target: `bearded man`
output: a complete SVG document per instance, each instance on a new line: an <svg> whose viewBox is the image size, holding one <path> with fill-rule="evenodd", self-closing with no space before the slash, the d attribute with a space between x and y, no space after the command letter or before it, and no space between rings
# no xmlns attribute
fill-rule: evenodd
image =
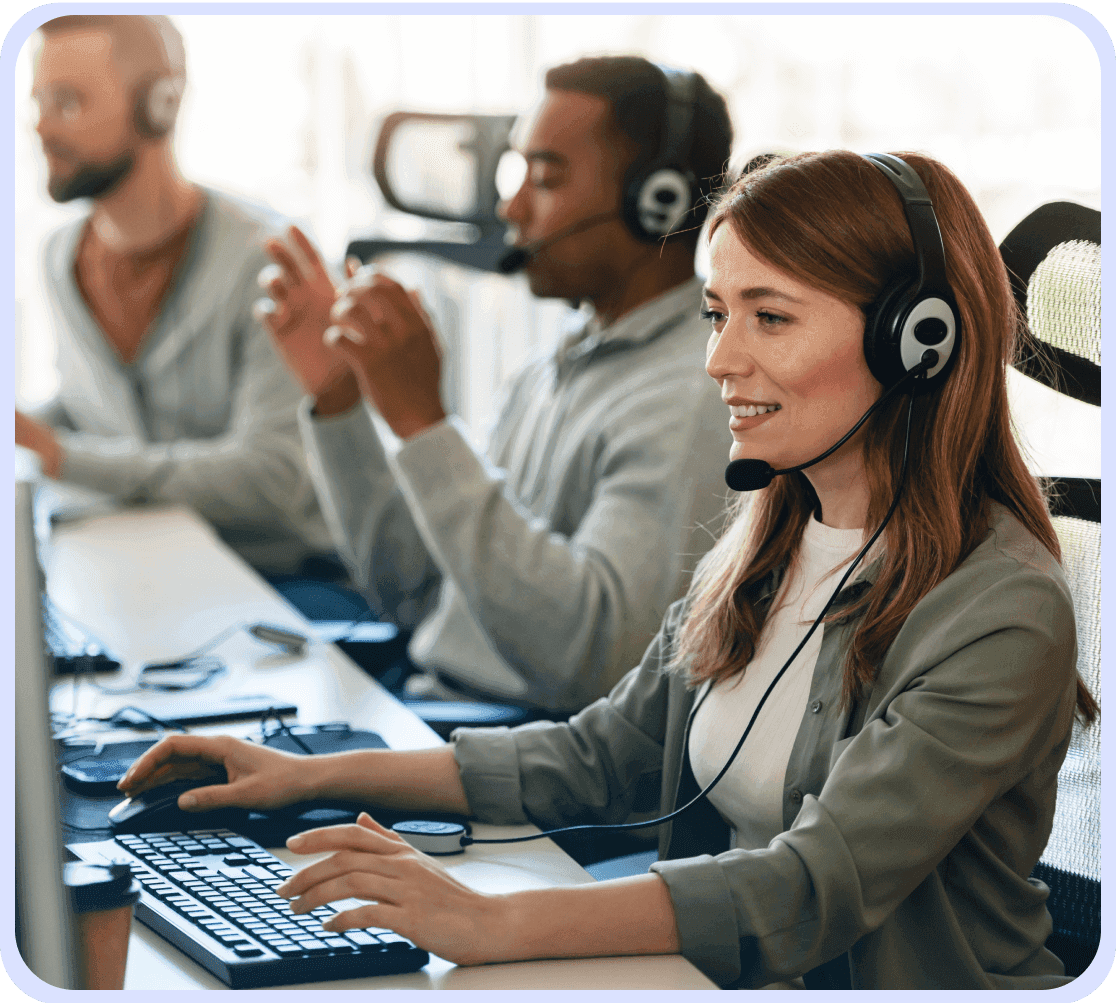
<svg viewBox="0 0 1116 1003"><path fill-rule="evenodd" d="M90 199L90 213L51 235L44 248L45 281L58 342L59 393L48 407L32 416L15 413L16 443L38 452L44 475L130 500L188 503L213 524L224 539L262 572L289 576L332 549L310 482L295 417L300 394L252 311L258 273L267 260L262 243L285 224L273 213L185 180L177 165L172 144L176 116L186 80L182 38L167 17L84 15L57 18L41 26L32 93L49 176L48 192L56 202Z"/></svg>

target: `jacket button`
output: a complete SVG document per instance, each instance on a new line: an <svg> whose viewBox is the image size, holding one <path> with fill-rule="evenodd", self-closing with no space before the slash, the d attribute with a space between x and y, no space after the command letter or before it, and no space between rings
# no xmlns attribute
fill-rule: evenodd
<svg viewBox="0 0 1116 1003"><path fill-rule="evenodd" d="M813 713L817 714L822 710L823 706L823 701L818 700L813 702L810 709Z"/></svg>
<svg viewBox="0 0 1116 1003"><path fill-rule="evenodd" d="M803 797L802 793L797 789L793 789L790 793L790 797L793 803L800 803Z"/></svg>

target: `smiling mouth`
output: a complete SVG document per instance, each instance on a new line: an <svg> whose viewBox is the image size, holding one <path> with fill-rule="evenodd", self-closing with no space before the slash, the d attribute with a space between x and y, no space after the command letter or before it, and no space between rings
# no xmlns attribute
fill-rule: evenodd
<svg viewBox="0 0 1116 1003"><path fill-rule="evenodd" d="M734 432L749 430L767 422L782 408L778 405L749 405L732 407L729 425L730 430Z"/></svg>
<svg viewBox="0 0 1116 1003"><path fill-rule="evenodd" d="M750 404L744 405L730 406L730 411L733 417L752 417L781 410L781 405L777 404L759 405Z"/></svg>

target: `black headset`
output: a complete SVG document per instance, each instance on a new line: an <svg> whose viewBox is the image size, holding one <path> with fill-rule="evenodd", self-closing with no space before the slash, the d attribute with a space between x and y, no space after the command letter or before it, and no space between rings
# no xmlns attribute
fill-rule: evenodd
<svg viewBox="0 0 1116 1003"><path fill-rule="evenodd" d="M686 163L693 141L697 80L696 74L656 64L664 79L665 105L661 142L657 153L651 158L638 157L624 178L621 212L624 223L635 238L645 243L654 243L690 227L700 225L706 213L698 182Z"/></svg>
<svg viewBox="0 0 1116 1003"><path fill-rule="evenodd" d="M149 138L161 138L169 132L175 123L184 88L184 78L180 75L160 75L141 84L136 95L133 120L136 131L139 135Z"/></svg>
<svg viewBox="0 0 1116 1003"><path fill-rule="evenodd" d="M923 353L929 348L938 353L937 363L912 385L912 392L920 393L935 389L943 383L956 356L961 333L960 317L946 274L944 245L930 196L917 172L901 158L885 153L870 153L864 157L892 182L902 199L914 246L918 277L905 274L893 278L865 313L864 352L870 371L885 388L894 386L922 361Z"/></svg>

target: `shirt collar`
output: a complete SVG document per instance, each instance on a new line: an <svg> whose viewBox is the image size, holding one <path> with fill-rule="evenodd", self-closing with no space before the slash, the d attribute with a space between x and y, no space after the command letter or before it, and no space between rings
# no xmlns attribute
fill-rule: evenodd
<svg viewBox="0 0 1116 1003"><path fill-rule="evenodd" d="M609 326L603 326L595 313L591 313L586 328L587 334L597 336L601 343L621 340L637 343L647 340L665 324L698 313L703 283L695 275L625 314Z"/></svg>
<svg viewBox="0 0 1116 1003"><path fill-rule="evenodd" d="M591 309L580 314L581 319L574 331L562 340L555 354L555 361L560 368L576 359L589 354L606 344L616 347L623 345L635 346L647 342L667 328L696 315L701 305L702 282L697 276L693 276L625 314L611 325L603 326L596 315Z"/></svg>
<svg viewBox="0 0 1116 1003"><path fill-rule="evenodd" d="M871 562L866 564L862 561L855 572L851 581L847 583L835 602L833 608L840 608L858 599L866 589L876 583L882 566L884 554L879 550L879 540L865 558ZM771 571L761 579L749 585L745 591L746 598L753 604L772 598L781 586L787 570L787 565L781 565Z"/></svg>

